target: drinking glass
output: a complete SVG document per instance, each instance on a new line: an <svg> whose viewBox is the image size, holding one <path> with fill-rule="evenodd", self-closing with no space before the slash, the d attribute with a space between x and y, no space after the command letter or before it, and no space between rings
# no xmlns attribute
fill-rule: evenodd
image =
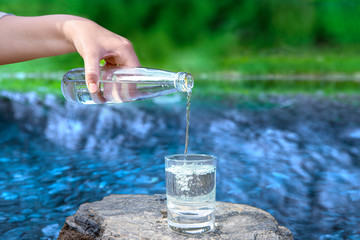
<svg viewBox="0 0 360 240"><path fill-rule="evenodd" d="M213 230L215 225L215 204L216 182L216 167L217 159L215 156L202 154L178 154L165 157L166 185L167 209L167 214L168 224L171 229L177 232L182 233L194 234L201 233Z"/></svg>

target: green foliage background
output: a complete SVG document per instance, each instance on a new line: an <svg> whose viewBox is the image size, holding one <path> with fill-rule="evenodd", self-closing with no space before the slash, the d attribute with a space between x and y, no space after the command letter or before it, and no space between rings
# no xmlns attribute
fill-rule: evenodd
<svg viewBox="0 0 360 240"><path fill-rule="evenodd" d="M0 0L0 10L23 16L31 16L51 14L72 14L91 19L106 28L131 40L143 65L150 67L185 70L198 72L224 70L231 70L254 74L274 72L353 72L357 69L353 62L358 60L360 37L360 1L342 0L199 0L105 0ZM67 69L74 66L82 65L82 60L74 53L73 55L40 62L44 69ZM334 63L327 63L327 59L333 59L334 55L345 58L339 62L345 67L332 66ZM283 62L285 58L285 67L273 62ZM324 59L318 63L315 56L319 56ZM19 66L32 68L31 64Z"/></svg>

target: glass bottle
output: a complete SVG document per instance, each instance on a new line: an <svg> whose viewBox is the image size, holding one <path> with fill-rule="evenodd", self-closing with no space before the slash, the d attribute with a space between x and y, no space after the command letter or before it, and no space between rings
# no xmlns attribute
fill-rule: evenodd
<svg viewBox="0 0 360 240"><path fill-rule="evenodd" d="M118 103L129 102L165 95L177 92L191 92L194 83L192 75L188 73L182 72L177 73L161 70L145 68L128 68L100 67L100 79L98 92L93 94L88 91L85 79L85 72L84 68L72 69L64 75L61 85L62 92L65 98L72 103L93 104Z"/></svg>

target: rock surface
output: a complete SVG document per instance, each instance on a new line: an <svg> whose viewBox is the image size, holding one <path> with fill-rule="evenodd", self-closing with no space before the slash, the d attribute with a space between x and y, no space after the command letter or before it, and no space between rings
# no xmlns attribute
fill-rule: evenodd
<svg viewBox="0 0 360 240"><path fill-rule="evenodd" d="M260 209L246 205L221 202L216 202L216 228L214 232L204 234L195 236L188 236L177 234L168 228L166 215L166 200L164 195L111 195L100 201L82 204L78 210L74 215L68 217L59 235L58 240L68 240L72 239L83 240L107 239L105 240L128 239L240 239L244 240L249 239L289 240L293 238L291 231L285 227L279 226L275 218L268 213Z"/></svg>

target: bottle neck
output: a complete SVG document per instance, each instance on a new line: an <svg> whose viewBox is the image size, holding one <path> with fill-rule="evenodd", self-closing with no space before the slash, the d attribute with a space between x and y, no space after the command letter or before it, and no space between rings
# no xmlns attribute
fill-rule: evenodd
<svg viewBox="0 0 360 240"><path fill-rule="evenodd" d="M175 87L178 92L191 92L194 84L193 76L191 74L184 72L178 72L175 77L174 84Z"/></svg>

